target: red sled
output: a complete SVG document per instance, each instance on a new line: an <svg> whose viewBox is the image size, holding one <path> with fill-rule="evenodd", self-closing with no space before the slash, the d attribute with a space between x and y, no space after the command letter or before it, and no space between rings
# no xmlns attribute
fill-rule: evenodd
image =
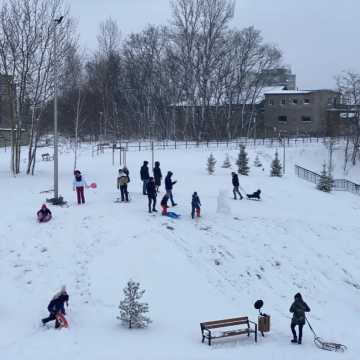
<svg viewBox="0 0 360 360"><path fill-rule="evenodd" d="M97 184L94 182L92 183L91 183L89 187L93 189L96 189L97 188Z"/></svg>
<svg viewBox="0 0 360 360"><path fill-rule="evenodd" d="M55 317L57 321L60 325L60 328L65 327L63 328L68 328L69 325L68 322L63 314L60 313L55 316Z"/></svg>

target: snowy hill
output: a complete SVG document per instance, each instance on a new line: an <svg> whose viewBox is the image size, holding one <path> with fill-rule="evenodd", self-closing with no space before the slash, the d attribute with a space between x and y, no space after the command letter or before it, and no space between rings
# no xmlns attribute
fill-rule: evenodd
<svg viewBox="0 0 360 360"><path fill-rule="evenodd" d="M294 163L320 172L322 162L327 159L327 151L322 144L306 144L287 148L286 176L282 178L269 178L269 168L275 149L266 147L249 147L250 165L258 153L265 170L251 166L250 177L240 177L240 185L248 192L262 189L263 201L232 201L230 169L221 168L227 149L213 151L217 164L215 174L209 177L206 172L207 149L163 151L155 153L164 173L171 169L177 182L174 188L175 199L179 205L175 210L183 215L178 221L147 213L147 200L141 193L139 170L142 161L152 159L149 152L130 152L127 157L131 180L129 187L132 201L128 204L115 203L117 166L111 166L111 152L92 157L90 148L83 146L78 165L89 182L97 181L98 189L86 191L87 204L78 207L72 188L72 152L64 148L61 158L60 192L69 203L69 207L52 207L54 218L49 224L37 224L34 214L48 195L39 192L52 188L52 162L39 162L36 177L22 175L14 179L8 176L8 152L0 151L0 192L3 209L0 222L0 320L0 360L27 359L165 359L235 359L240 357L278 359L355 359L360 350L357 317L359 313L360 273L359 197L348 193L337 192L326 194L316 190L313 185L294 176ZM199 322L246 315L256 321L257 315L252 303L260 297L265 302L264 311L271 314L271 332L256 344L245 336L216 341L211 348L201 342ZM312 309L309 318L316 331L325 339L345 343L350 349L344 354L328 353L314 347L309 327L305 327L303 345L290 345L290 307L294 294L299 291ZM148 329L130 331L122 327L116 319L123 288L130 277L139 282L146 291L144 298L149 304L152 323ZM47 316L47 303L62 284L66 284L70 295L69 329L59 331L41 328L40 319ZM192 191L198 191L203 204L201 220L192 220L189 215ZM216 214L218 192L227 188L232 215ZM336 155L336 175L343 178L340 151ZM352 169L345 177L356 181L357 169ZM238 151L229 151L233 165Z"/></svg>

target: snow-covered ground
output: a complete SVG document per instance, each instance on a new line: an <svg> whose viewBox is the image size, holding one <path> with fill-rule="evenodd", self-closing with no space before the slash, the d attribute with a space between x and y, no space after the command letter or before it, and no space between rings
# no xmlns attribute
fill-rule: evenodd
<svg viewBox="0 0 360 360"><path fill-rule="evenodd" d="M328 194L317 191L312 184L295 177L293 167L295 163L315 171L320 171L322 162L327 159L327 151L322 144L308 144L288 148L286 154L286 176L282 178L269 178L269 168L275 149L261 146L248 148L251 166L257 153L266 170L252 166L250 176L240 177L241 187L249 193L261 188L263 201L231 200L231 169L220 168L227 150L213 150L217 165L214 176L207 175L205 167L209 152L206 148L189 150L157 151L156 156L164 173L171 169L177 182L174 189L175 199L179 204L175 211L183 215L178 221L147 213L147 200L141 193L139 169L143 161L152 159L150 152L132 152L128 154L131 202L127 204L113 203L119 195L115 186L118 166L112 166L110 151L92 158L90 148L83 145L78 166L89 182L96 181L98 189L86 191L87 204L78 207L72 188L73 152L63 147L60 162L60 192L69 203L69 207L51 207L54 217L50 223L38 224L35 220L35 213L46 198L52 195L39 193L52 187L52 162L39 162L35 177L23 175L13 178L8 175L9 152L0 151L0 192L2 209L0 223L0 360L65 359L115 359L236 359L241 358L294 359L356 359L360 351L358 322L360 287L360 198L344 191ZM256 321L257 315L252 303L260 298L265 301L264 311L271 314L271 332L254 344L253 338L244 336L215 341L211 348L201 342L199 322L246 315ZM315 330L325 339L345 343L349 349L344 355L318 350L312 343L313 336L306 326L302 346L290 344L290 307L294 294L299 291L312 309L309 318ZM148 329L130 331L120 325L116 318L123 288L130 277L147 290L143 299L149 303L152 323ZM48 315L46 308L51 297L65 283L71 296L68 317L71 328L59 331L41 328L40 319ZM227 189L232 215L216 214L217 196L221 189ZM190 219L190 203L193 190L198 192L203 205L201 220ZM337 177L346 177L357 182L358 169L353 169L343 176L341 155L339 150L335 155ZM238 151L229 151L233 165Z"/></svg>

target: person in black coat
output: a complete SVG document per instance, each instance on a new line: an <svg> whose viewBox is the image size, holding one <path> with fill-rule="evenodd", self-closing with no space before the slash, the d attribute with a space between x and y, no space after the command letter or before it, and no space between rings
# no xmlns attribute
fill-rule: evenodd
<svg viewBox="0 0 360 360"><path fill-rule="evenodd" d="M156 207L155 209L156 203L156 199L157 195L155 183L153 177L150 177L148 182L147 185L148 204L148 210L150 214L153 210L153 212L157 212Z"/></svg>
<svg viewBox="0 0 360 360"><path fill-rule="evenodd" d="M165 179L165 185L166 193L168 196L171 202L172 206L176 206L177 205L174 201L172 192L173 186L178 181L172 181L171 176L172 178L173 173L170 171L169 170Z"/></svg>
<svg viewBox="0 0 360 360"><path fill-rule="evenodd" d="M194 192L192 196L192 200L191 204L192 208L191 215L192 219L194 219L195 213L196 212L197 217L200 217L200 212L201 204L200 199L197 193L198 192Z"/></svg>
<svg viewBox="0 0 360 360"><path fill-rule="evenodd" d="M143 164L143 165L140 170L140 175L141 179L143 182L143 195L147 195L146 191L147 187L147 182L148 184L150 176L149 174L148 161L144 161Z"/></svg>
<svg viewBox="0 0 360 360"><path fill-rule="evenodd" d="M159 187L161 186L162 174L160 167L160 162L156 161L155 164L155 166L153 170L154 179L155 181L156 191L159 192Z"/></svg>
<svg viewBox="0 0 360 360"><path fill-rule="evenodd" d="M297 293L294 297L294 301L289 310L293 315L291 323L291 330L293 335L293 339L291 341L292 343L296 343L301 344L302 342L302 333L303 327L305 324L305 318L306 320L305 312L310 312L310 309L308 305L304 302L300 293ZM298 338L295 329L297 325L299 329L299 336Z"/></svg>
<svg viewBox="0 0 360 360"><path fill-rule="evenodd" d="M232 172L232 178L233 192L235 201L237 199L236 195L237 193L242 201L243 197L239 190L239 180L238 175L234 172Z"/></svg>
<svg viewBox="0 0 360 360"><path fill-rule="evenodd" d="M47 318L42 319L42 324L44 325L48 322L56 320L55 321L55 328L58 328L61 324L57 321L56 316L59 313L65 315L65 311L64 304L66 303L68 304L69 299L69 295L65 292L60 294L60 295L54 297L50 302L48 306L48 310L50 314Z"/></svg>

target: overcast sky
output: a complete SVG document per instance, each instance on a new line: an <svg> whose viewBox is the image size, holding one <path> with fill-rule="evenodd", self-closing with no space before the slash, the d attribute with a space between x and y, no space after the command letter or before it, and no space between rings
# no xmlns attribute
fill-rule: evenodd
<svg viewBox="0 0 360 360"><path fill-rule="evenodd" d="M350 69L360 72L360 48L358 15L360 11L360 0L236 0L236 8L235 17L232 23L233 27L241 28L252 25L261 30L265 41L277 44L283 52L284 58L284 63L290 65L293 71L297 76L297 84L299 88L331 88L335 86L334 76L344 69ZM119 26L123 34L139 31L149 24L166 24L171 16L169 0L71 0L71 8L73 16L78 19L81 42L89 49L94 49L96 45L96 36L99 23L110 16L118 21Z"/></svg>

